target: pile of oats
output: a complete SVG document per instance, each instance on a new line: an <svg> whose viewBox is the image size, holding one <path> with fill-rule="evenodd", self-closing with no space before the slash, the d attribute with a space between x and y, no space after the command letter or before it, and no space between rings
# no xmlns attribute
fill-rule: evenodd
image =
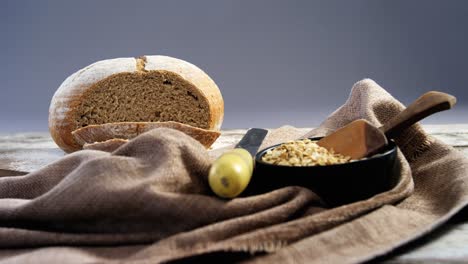
<svg viewBox="0 0 468 264"><path fill-rule="evenodd" d="M277 165L296 166L305 166L328 165L345 163L351 161L351 157L346 156L336 153L332 150L330 151L316 144L316 142L309 139L302 139L304 140L290 141L279 146L269 150L263 155L262 160L264 162Z"/></svg>

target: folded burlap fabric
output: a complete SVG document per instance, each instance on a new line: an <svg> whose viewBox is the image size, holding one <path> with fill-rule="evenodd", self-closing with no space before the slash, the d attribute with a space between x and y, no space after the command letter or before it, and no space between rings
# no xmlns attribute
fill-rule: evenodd
<svg viewBox="0 0 468 264"><path fill-rule="evenodd" d="M227 200L219 199L210 193L206 178L212 157L218 155L219 151L207 152L201 144L178 131L167 129L155 129L137 137L111 153L94 150L79 151L41 169L23 176L0 177L0 262L62 263L105 262L155 263L182 260L214 260L277 263L355 263L375 258L427 233L448 219L468 203L468 161L461 153L429 136L416 124L395 140L399 147L398 161L402 168L395 188L366 200L334 208L327 208L321 203L320 198L308 189L293 186L258 195ZM384 123L405 108L372 80L364 80L354 85L348 101L336 111L317 129L303 136L297 129L287 126L271 131L263 143L263 147L299 137L324 135L358 118L364 118L377 125Z"/></svg>

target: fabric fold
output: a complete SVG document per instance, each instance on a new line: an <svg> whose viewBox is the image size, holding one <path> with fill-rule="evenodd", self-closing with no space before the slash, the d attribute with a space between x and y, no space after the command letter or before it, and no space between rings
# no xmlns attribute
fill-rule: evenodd
<svg viewBox="0 0 468 264"><path fill-rule="evenodd" d="M241 197L231 200L220 199L212 194L207 183L207 175L212 159L227 149L208 151L199 143L181 132L164 128L154 129L126 143L111 153L93 150L85 150L70 154L58 161L26 175L0 177L0 261L63 263L80 259L90 262L108 262L159 263L213 255L226 253L243 255L239 260L261 263L354 263L373 259L425 234L446 221L468 203L468 161L461 153L426 134L417 123L395 139L399 148L397 161L401 170L394 188L368 199L334 208L327 208L312 190L296 186L285 187L260 195ZM364 118L379 127L403 110L404 106L371 79L365 79L355 84L346 102L334 112L317 128L304 135L294 127L286 126L270 131L260 148L294 139L325 135L359 118Z"/></svg>

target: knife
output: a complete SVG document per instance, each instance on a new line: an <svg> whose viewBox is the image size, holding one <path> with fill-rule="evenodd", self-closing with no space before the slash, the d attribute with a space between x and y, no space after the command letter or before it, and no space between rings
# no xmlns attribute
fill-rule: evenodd
<svg viewBox="0 0 468 264"><path fill-rule="evenodd" d="M253 158L256 154L258 149L268 132L268 130L257 128L251 128L236 145L234 149L222 154L219 158L215 160L211 166L208 177L208 181L211 189L217 196L224 198L234 198L243 192L246 188L251 179L254 167L254 160Z"/></svg>

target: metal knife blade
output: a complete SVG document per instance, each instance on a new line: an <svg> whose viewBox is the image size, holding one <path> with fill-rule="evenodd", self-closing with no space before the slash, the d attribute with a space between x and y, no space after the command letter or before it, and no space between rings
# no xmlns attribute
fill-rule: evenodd
<svg viewBox="0 0 468 264"><path fill-rule="evenodd" d="M241 148L245 149L254 157L256 154L260 146L268 132L268 130L259 128L250 128L240 141L236 144L235 148Z"/></svg>

